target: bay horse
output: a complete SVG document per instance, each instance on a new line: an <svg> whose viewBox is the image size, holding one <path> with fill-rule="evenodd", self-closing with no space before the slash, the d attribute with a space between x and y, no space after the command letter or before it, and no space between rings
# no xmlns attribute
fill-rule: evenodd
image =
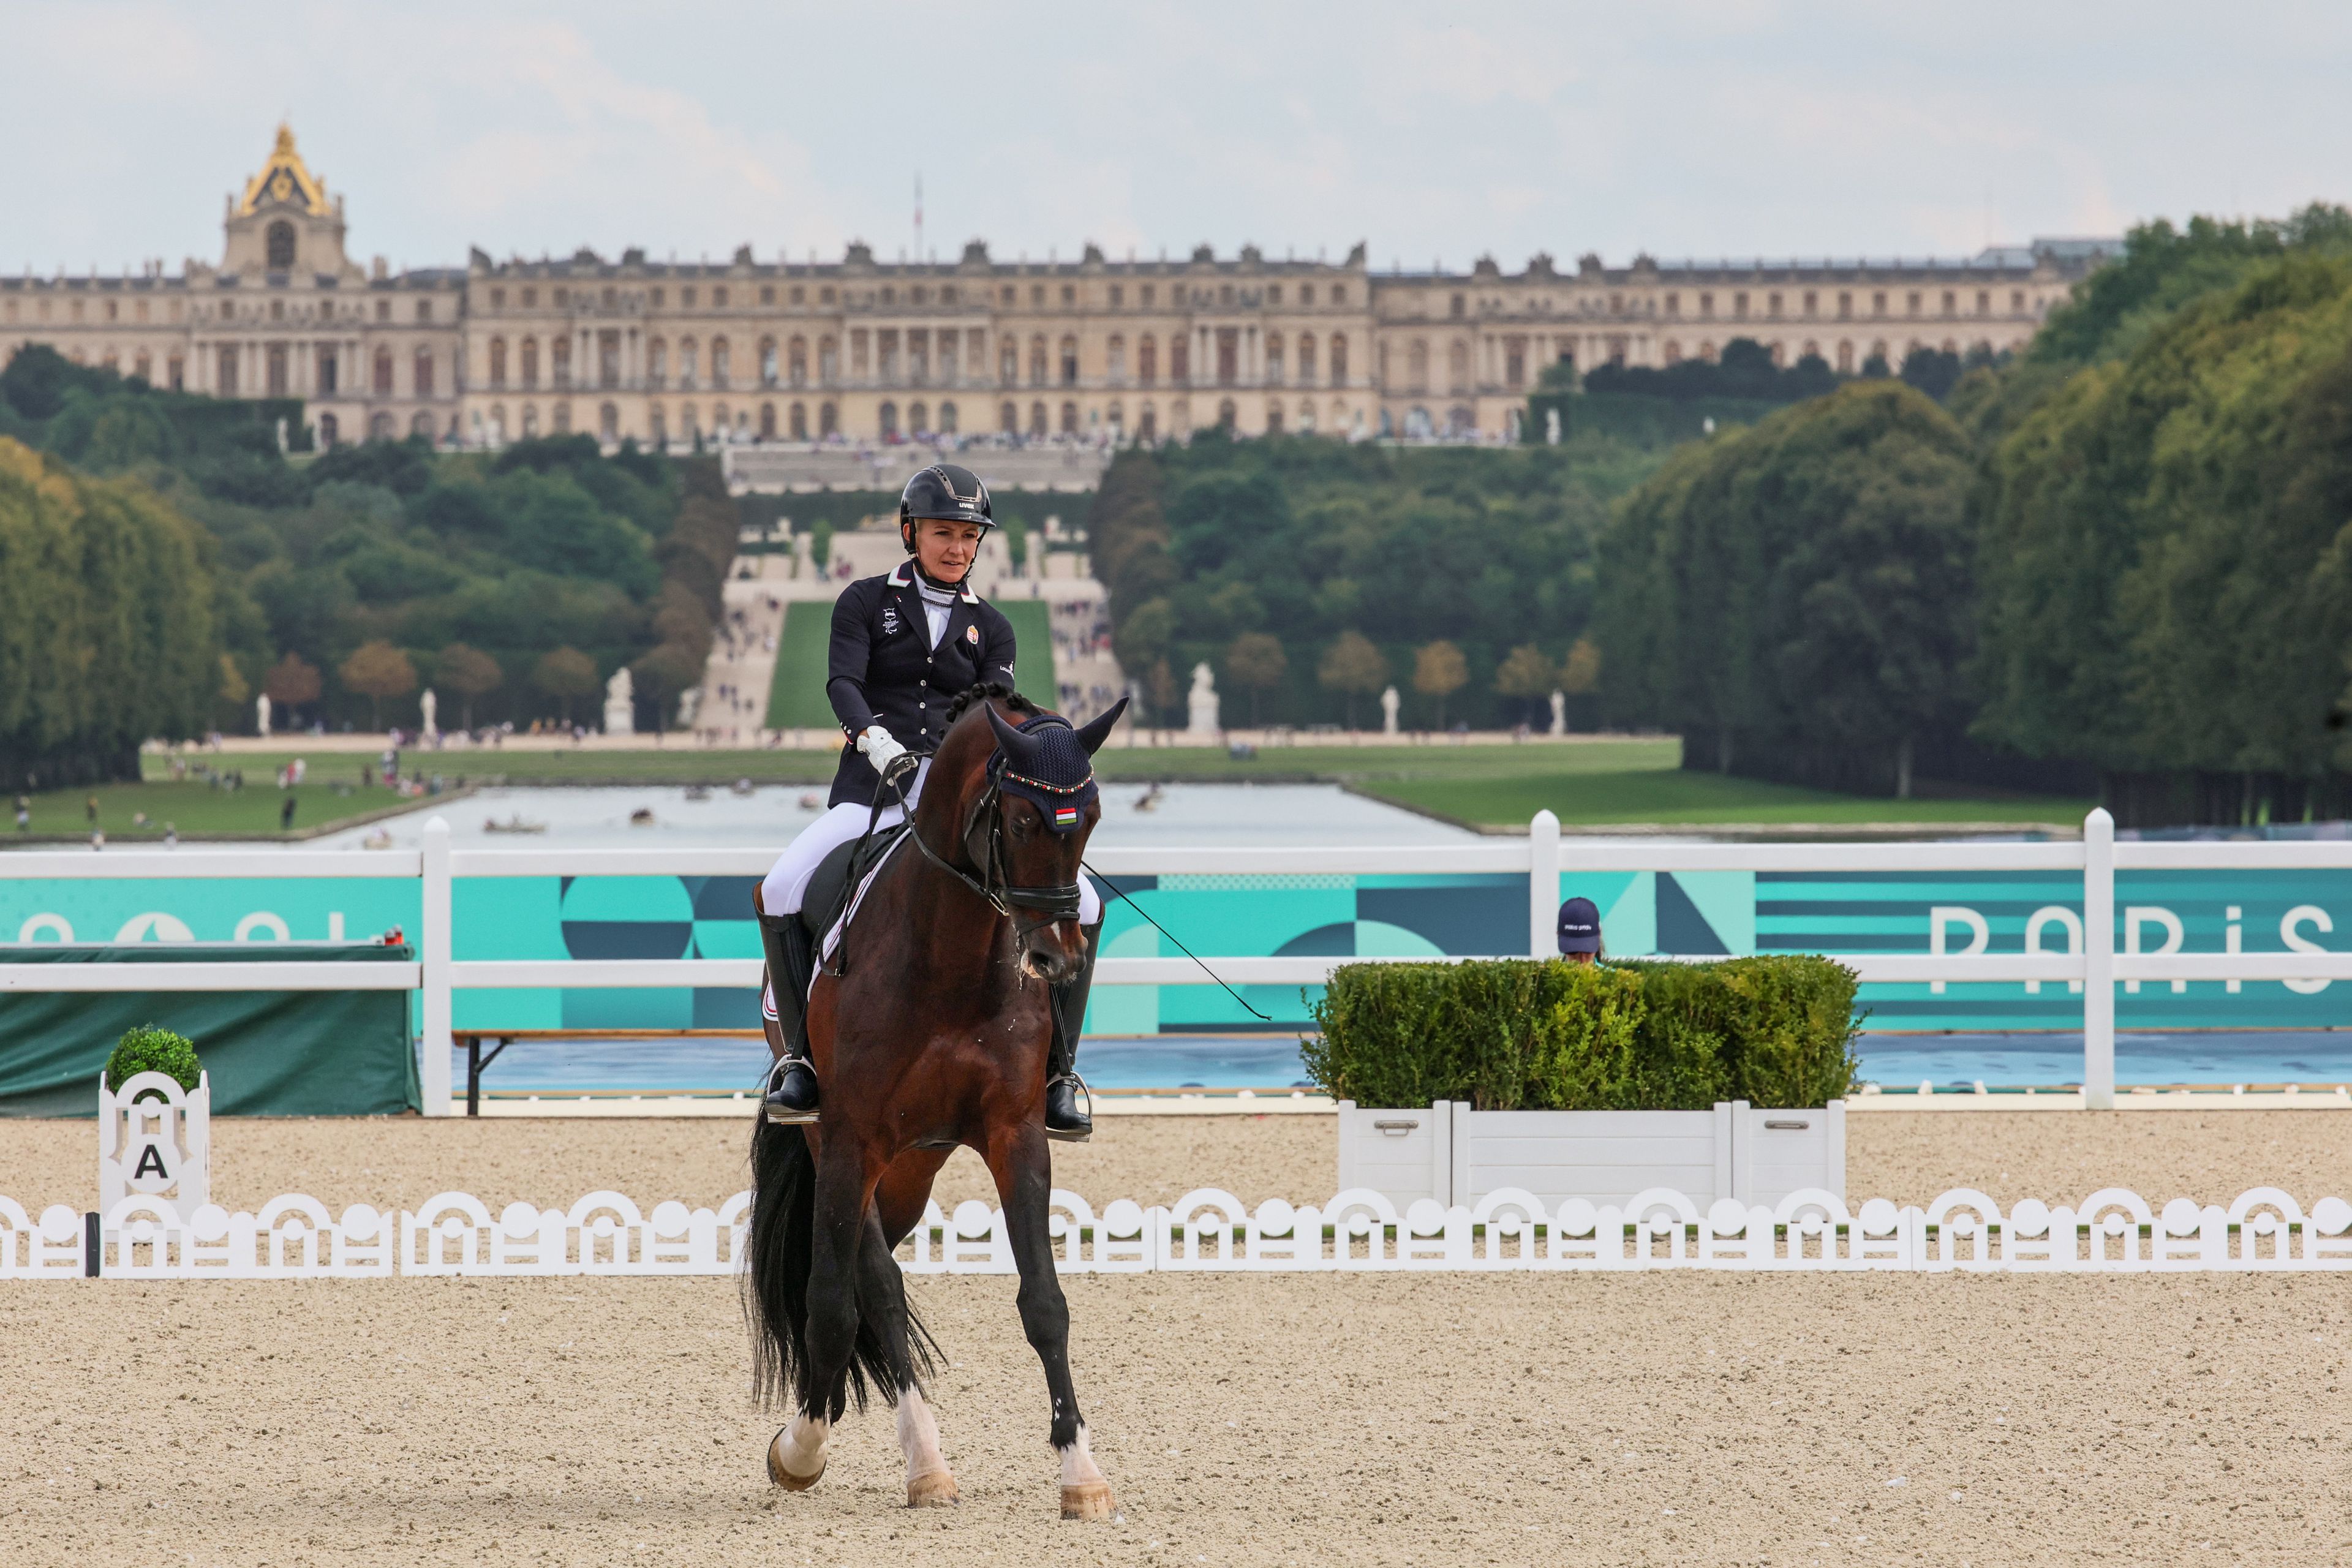
<svg viewBox="0 0 2352 1568"><path fill-rule="evenodd" d="M936 1174L956 1147L970 1147L986 1162L997 1187L1020 1279L1017 1311L1046 1375L1064 1519L1101 1520L1112 1514L1112 1489L1092 1457L1067 1359L1068 1315L1049 1237L1050 1154L1044 1121L1051 984L1076 975L1086 955L1077 914L1080 857L1101 812L1089 763L1126 703L1078 729L993 683L961 694L912 815L911 840L892 853L853 909L837 964L821 964L806 1005L807 1047L824 1093L816 1124L756 1126L752 1143L753 1191L744 1292L759 1394L792 1410L766 1452L771 1481L790 1491L813 1488L824 1471L827 1435L852 1399L865 1410L869 1380L896 1409L910 1507L953 1504L959 1496L921 1389L937 1347L909 1306L894 1248L922 1218Z"/></svg>

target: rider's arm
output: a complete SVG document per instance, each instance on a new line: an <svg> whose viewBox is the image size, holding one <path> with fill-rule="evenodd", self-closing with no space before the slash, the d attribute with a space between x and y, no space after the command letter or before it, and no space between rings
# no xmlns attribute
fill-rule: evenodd
<svg viewBox="0 0 2352 1568"><path fill-rule="evenodd" d="M827 697L846 734L854 739L880 722L866 693L865 685L869 665L870 639L867 595L859 590L864 584L852 584L836 599L831 624Z"/></svg>
<svg viewBox="0 0 2352 1568"><path fill-rule="evenodd" d="M1009 688L1015 683L1015 637L1009 619L990 606L992 614L983 618L983 644L980 660L979 679L985 681L1001 681Z"/></svg>

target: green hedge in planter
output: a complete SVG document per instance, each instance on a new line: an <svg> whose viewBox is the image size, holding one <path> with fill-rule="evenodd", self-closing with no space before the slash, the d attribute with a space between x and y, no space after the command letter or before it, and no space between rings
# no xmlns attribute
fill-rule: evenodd
<svg viewBox="0 0 2352 1568"><path fill-rule="evenodd" d="M1853 973L1821 957L1775 954L1700 965L1640 962L1582 966L1551 959L1342 965L1311 1010L1321 1033L1301 1041L1307 1071L1327 1092L1367 1106L1419 1107L1443 1100L1465 1100L1481 1110L1699 1110L1735 1098L1774 1108L1817 1107L1849 1091L1856 1071Z"/></svg>

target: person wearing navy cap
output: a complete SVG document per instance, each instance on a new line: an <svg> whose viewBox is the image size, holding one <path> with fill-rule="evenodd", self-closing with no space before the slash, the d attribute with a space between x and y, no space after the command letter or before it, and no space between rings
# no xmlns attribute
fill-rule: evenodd
<svg viewBox="0 0 2352 1568"><path fill-rule="evenodd" d="M1599 911L1591 900L1573 896L1560 904L1558 919L1558 941L1559 952L1572 963L1586 964L1597 962L1603 949Z"/></svg>

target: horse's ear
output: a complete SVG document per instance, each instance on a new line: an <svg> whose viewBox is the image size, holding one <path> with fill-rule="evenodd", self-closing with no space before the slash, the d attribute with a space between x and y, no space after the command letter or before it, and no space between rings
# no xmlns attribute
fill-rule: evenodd
<svg viewBox="0 0 2352 1568"><path fill-rule="evenodd" d="M995 737L998 749L1004 753L1009 761L1026 770L1031 763L1036 743L1033 738L1004 721L997 712L992 702L983 700L982 705L987 715Z"/></svg>
<svg viewBox="0 0 2352 1568"><path fill-rule="evenodd" d="M1077 737L1089 754L1097 752L1129 705L1130 698L1123 695L1113 707L1076 731Z"/></svg>

